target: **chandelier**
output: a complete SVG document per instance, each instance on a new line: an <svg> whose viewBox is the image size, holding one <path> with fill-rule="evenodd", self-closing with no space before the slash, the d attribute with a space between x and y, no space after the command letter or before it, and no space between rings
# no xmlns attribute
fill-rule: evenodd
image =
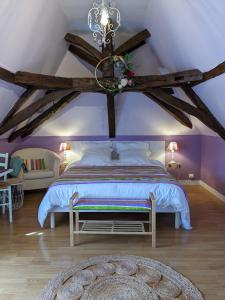
<svg viewBox="0 0 225 300"><path fill-rule="evenodd" d="M116 32L119 28L121 24L121 21L120 12L117 8L113 7L111 1L109 1L107 5L104 0L100 0L102 1L94 2L93 7L89 12L88 15L88 24L93 34L94 39L100 46L105 45L110 43L112 37L115 37Z"/></svg>

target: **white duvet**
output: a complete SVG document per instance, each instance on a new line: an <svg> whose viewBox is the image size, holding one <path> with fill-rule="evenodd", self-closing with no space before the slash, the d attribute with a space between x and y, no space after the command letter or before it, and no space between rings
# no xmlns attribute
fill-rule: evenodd
<svg viewBox="0 0 225 300"><path fill-rule="evenodd" d="M57 206L62 208L69 205L69 200L73 194L73 193L78 192L80 197L89 197L126 198L134 198L145 199L149 197L149 193L153 191L156 201L156 205L162 208L171 207L176 211L181 213L181 223L183 228L187 230L191 230L189 206L188 201L182 188L173 184L165 183L103 183L89 184L78 184L50 186L39 207L38 216L39 223L43 228L46 217L53 208ZM152 164L159 164L154 161Z"/></svg>

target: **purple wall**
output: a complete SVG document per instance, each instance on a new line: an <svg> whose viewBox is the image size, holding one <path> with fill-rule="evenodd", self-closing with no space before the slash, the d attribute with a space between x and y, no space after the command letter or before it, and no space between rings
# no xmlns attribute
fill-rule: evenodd
<svg viewBox="0 0 225 300"><path fill-rule="evenodd" d="M196 179L200 179L201 153L201 136L197 135L190 135L188 136L120 136L116 138L116 140L129 141L167 141L167 143L171 141L175 141L178 143L180 151L175 154L175 159L181 163L182 167L179 175L180 179L187 179L189 173L194 173ZM91 141L95 141L108 140L108 137L101 136L101 137L50 137L30 137L22 141L18 140L14 142L9 144L6 140L0 140L0 152L9 152L10 154L17 150L24 148L31 147L40 147L49 149L55 152L58 152L60 143L64 141ZM168 163L171 159L171 153L166 152L166 160Z"/></svg>
<svg viewBox="0 0 225 300"><path fill-rule="evenodd" d="M225 141L219 137L209 136L201 136L202 143L201 160L201 179L206 183L224 195L225 195Z"/></svg>
<svg viewBox="0 0 225 300"><path fill-rule="evenodd" d="M120 136L115 140L134 141L153 141L164 140L168 142L175 141L179 144L179 152L175 154L175 159L181 163L182 167L180 171L180 179L187 179L189 173L194 173L196 179L201 179L209 185L217 190L225 196L225 141L218 137L194 135L184 136ZM22 141L18 140L10 144L5 140L0 140L0 152L7 152L12 153L17 150L28 147L40 147L49 149L58 153L60 142L71 140L76 141L95 141L108 140L108 138L103 136L99 137L93 136L91 137L30 137ZM166 151L166 161L169 162L171 158L171 154Z"/></svg>

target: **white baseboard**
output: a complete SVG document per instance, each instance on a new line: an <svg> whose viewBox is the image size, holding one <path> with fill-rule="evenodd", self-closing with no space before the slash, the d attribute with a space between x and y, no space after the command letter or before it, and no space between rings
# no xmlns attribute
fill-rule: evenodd
<svg viewBox="0 0 225 300"><path fill-rule="evenodd" d="M179 182L183 185L187 185L191 186L198 185L202 186L204 188L218 198L224 202L225 202L225 196L212 187L208 185L208 184L201 180L190 180L186 179L188 180L179 180Z"/></svg>
<svg viewBox="0 0 225 300"><path fill-rule="evenodd" d="M225 202L225 196L219 192L215 189L210 186L206 183L204 181L200 180L199 182L201 186L207 190L218 198L224 202Z"/></svg>
<svg viewBox="0 0 225 300"><path fill-rule="evenodd" d="M179 180L179 182L183 185L200 185L200 180L190 180L186 179L188 180Z"/></svg>

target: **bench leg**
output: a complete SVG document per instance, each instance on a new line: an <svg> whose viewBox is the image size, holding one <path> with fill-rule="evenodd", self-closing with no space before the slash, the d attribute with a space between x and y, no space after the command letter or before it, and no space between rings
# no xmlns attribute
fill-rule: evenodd
<svg viewBox="0 0 225 300"><path fill-rule="evenodd" d="M79 241L79 233L78 235L79 229L79 211L76 211L76 215L75 226L76 238L76 242L78 245Z"/></svg>
<svg viewBox="0 0 225 300"><path fill-rule="evenodd" d="M70 231L70 246L73 247L74 245L74 214L73 210L70 210L69 215Z"/></svg>
<svg viewBox="0 0 225 300"><path fill-rule="evenodd" d="M156 248L156 215L154 211L152 214L152 247L155 248Z"/></svg>
<svg viewBox="0 0 225 300"><path fill-rule="evenodd" d="M151 218L152 225L151 227L152 239L152 247L155 248L156 248L156 216L155 199L153 193L150 194L151 209L152 207L151 212L149 217Z"/></svg>
<svg viewBox="0 0 225 300"><path fill-rule="evenodd" d="M78 200L79 198L79 196L77 192L75 193L74 193L70 199L70 203L69 208L70 206L69 214L70 232L70 246L73 247L74 245L74 234L79 231L79 212L77 211L75 212L76 214L76 226L75 230L77 231L74 231L74 210L73 211L74 205L74 201Z"/></svg>
<svg viewBox="0 0 225 300"><path fill-rule="evenodd" d="M55 214L56 213L52 212L50 214L50 227L51 229L55 229Z"/></svg>
<svg viewBox="0 0 225 300"><path fill-rule="evenodd" d="M176 212L175 215L175 229L178 230L179 229L181 225L181 221L180 212Z"/></svg>

